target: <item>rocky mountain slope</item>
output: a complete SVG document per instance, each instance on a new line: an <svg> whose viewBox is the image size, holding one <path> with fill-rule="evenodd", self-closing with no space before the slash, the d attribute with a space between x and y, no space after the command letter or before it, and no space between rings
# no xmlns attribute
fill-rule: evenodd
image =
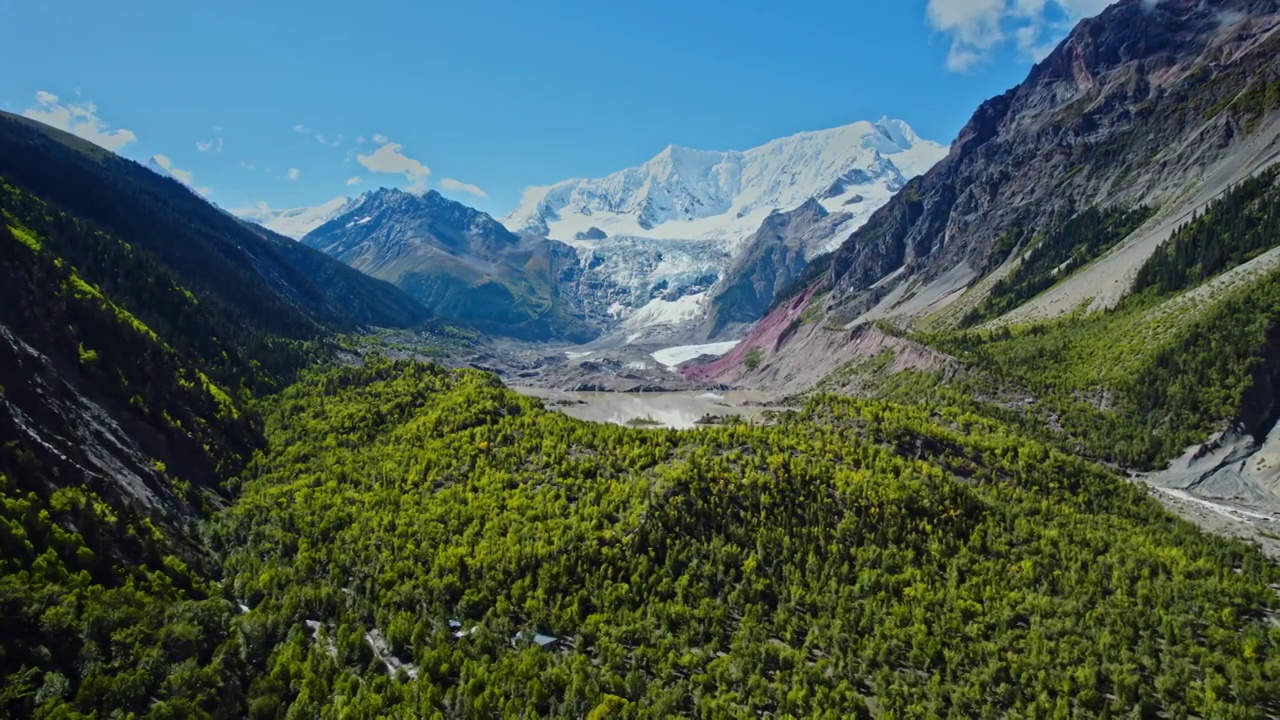
<svg viewBox="0 0 1280 720"><path fill-rule="evenodd" d="M946 153L940 145L919 138L905 122L885 118L876 123L860 122L829 130L796 134L746 151L714 152L670 146L645 164L596 179L577 179L527 190L520 206L503 220L511 230L545 236L572 245L625 290L612 311L623 323L627 340L666 335L699 336L696 326L710 313L720 315L714 296L733 304L743 268L753 263L749 239L777 212L790 212L811 201L832 215L825 231L793 236L794 267L833 247L910 179L923 172ZM726 309L732 325L755 319L742 303ZM741 289L749 295L758 294L763 288ZM713 320L710 327L721 333L725 328ZM740 267L732 278L725 274L736 264Z"/></svg>
<svg viewBox="0 0 1280 720"><path fill-rule="evenodd" d="M1276 156L1271 118L1280 68L1277 4L1267 0L1167 1L1122 0L1094 18L1085 20L1018 86L982 104L959 135L945 160L908 186L866 224L845 240L833 258L827 282L833 290L830 302L849 320L902 289L889 303L888 311L911 295L921 299L903 311L919 318L960 297L958 292L1014 256L1012 251L1063 219L1094 206L1131 208L1143 203L1162 210L1152 222L1181 217ZM1143 254L1128 258L1128 267L1142 263ZM1142 250L1148 255L1158 242L1147 242Z"/></svg>
<svg viewBox="0 0 1280 720"><path fill-rule="evenodd" d="M702 331L708 339L739 337L757 320L764 316L776 298L787 291L805 272L810 260L809 251L835 235L849 220L850 214L843 212L830 212L816 199L811 198L796 209L770 215L750 238L712 290Z"/></svg>
<svg viewBox="0 0 1280 720"><path fill-rule="evenodd" d="M518 236L488 215L429 191L422 195L386 188L366 193L344 207L343 211L302 238L301 242L370 275L396 284L440 317L470 325L485 332L531 340L557 339L581 343L594 338L605 319L591 316L592 306L581 295L566 291L575 286L583 271L577 253L570 246L533 236Z"/></svg>
<svg viewBox="0 0 1280 720"><path fill-rule="evenodd" d="M1231 187L1280 159L1280 3L1270 0L1220 0L1209 2L1123 0L1081 24L1017 86L981 104L943 161L908 185L839 246L817 286L812 314L821 318L796 335L818 333L828 327L883 319L903 327L946 328L961 324L1027 259L1071 220L1090 210L1146 211L1148 219L1128 235L1091 248L1076 248L1071 262L1053 270L1047 288L1007 314L1017 321L1052 318L1087 304L1094 310L1113 306L1129 291L1138 270L1175 231ZM778 362L804 364L803 352L789 358L786 342L768 349Z"/></svg>

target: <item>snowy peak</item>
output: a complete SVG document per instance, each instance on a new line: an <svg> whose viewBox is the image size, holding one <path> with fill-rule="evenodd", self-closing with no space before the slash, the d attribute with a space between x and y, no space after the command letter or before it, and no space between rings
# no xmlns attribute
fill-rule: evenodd
<svg viewBox="0 0 1280 720"><path fill-rule="evenodd" d="M742 151L708 151L670 145L643 164L594 179L574 179L526 190L521 205L503 221L513 231L545 236L576 247L587 260L585 273L590 279L614 283L623 289L608 312L620 320L628 341L689 332L707 314L709 302L719 302L727 285L740 285L726 274L747 256L755 259L751 272L793 277L814 257L834 248L908 182L948 154L944 146L920 138L906 122L885 117L876 122L862 121L831 129L800 133ZM756 300L735 305L738 314L728 319L736 326L761 303L768 307L774 287L751 287ZM752 251L753 238L760 231L773 240Z"/></svg>
<svg viewBox="0 0 1280 720"><path fill-rule="evenodd" d="M745 151L705 151L671 145L640 166L622 170L602 178L569 180L549 186L528 188L520 205L503 222L513 231L546 235L569 243L591 225L613 235L679 239L716 239L734 244L747 238L771 212L792 210L813 197L827 201L827 210L835 210L852 197L885 196L902 186L907 179L921 173L947 153L942 145L920 139L907 123L885 117L875 123L859 122L833 129L795 134Z"/></svg>
<svg viewBox="0 0 1280 720"><path fill-rule="evenodd" d="M252 208L235 209L231 212L240 218L255 223L284 236L297 240L336 217L348 211L358 202L346 197L339 197L318 206L288 209L272 209L263 202Z"/></svg>
<svg viewBox="0 0 1280 720"><path fill-rule="evenodd" d="M909 150L921 141L908 123L885 116L875 123L875 127L896 147L904 151Z"/></svg>

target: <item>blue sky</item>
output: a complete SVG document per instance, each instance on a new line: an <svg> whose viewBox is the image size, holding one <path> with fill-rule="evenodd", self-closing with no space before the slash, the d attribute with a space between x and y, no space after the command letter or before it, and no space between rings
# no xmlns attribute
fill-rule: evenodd
<svg viewBox="0 0 1280 720"><path fill-rule="evenodd" d="M788 134L887 115L908 121L923 137L949 143L980 101L1017 83L1075 18L1099 11L1107 0L813 0L786 4L753 0L651 0L641 3L491 0L449 3L369 0L360 3L223 0L214 4L165 1L0 0L0 47L7 72L0 74L0 107L63 124L139 161L162 154L173 169L224 207L311 205L381 185L430 187L499 216L514 207L524 186L604 174L642 162L670 144L709 149L742 149Z"/></svg>

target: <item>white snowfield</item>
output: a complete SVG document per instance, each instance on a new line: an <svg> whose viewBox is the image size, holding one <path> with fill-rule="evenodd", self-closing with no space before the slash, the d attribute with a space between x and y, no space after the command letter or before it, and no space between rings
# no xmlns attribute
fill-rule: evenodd
<svg viewBox="0 0 1280 720"><path fill-rule="evenodd" d="M695 358L705 355L721 356L728 353L737 345L739 341L724 342L698 345L679 346L667 348L651 353L655 361L668 368L672 368Z"/></svg>
<svg viewBox="0 0 1280 720"><path fill-rule="evenodd" d="M282 235L297 240L318 227L354 208L359 199L354 200L346 197L337 197L319 206L288 209L272 209L261 203L257 207L236 209L230 212L241 218L253 222Z"/></svg>
<svg viewBox="0 0 1280 720"><path fill-rule="evenodd" d="M636 297L647 297L648 288L665 281L670 290L641 307L627 309L625 327L629 337L651 336L656 329L689 327L705 316L707 289L701 278L722 275L746 241L772 212L791 210L815 197L828 212L849 214L835 232L805 250L810 257L832 250L912 177L923 173L948 153L943 145L922 139L903 121L884 118L877 122L857 122L833 129L801 133L743 151L708 151L669 146L645 164L595 179L571 179L553 185L527 188L520 205L502 221L510 230L547 236L596 254L608 265L610 275L631 286ZM592 228L605 232L605 239L586 239Z"/></svg>
<svg viewBox="0 0 1280 720"><path fill-rule="evenodd" d="M629 168L598 179L573 179L547 186L527 188L520 205L502 221L511 231L539 234L580 246L593 246L601 241L579 240L577 235L595 227L612 236L617 235L664 239L746 239L773 210L790 210L817 196L828 210L870 215L865 206L884 202L909 179L926 171L948 152L941 144L920 139L904 121L885 118L875 123L863 121L828 130L800 133L744 151L706 151L670 146L639 167ZM864 200L845 204L858 196Z"/></svg>

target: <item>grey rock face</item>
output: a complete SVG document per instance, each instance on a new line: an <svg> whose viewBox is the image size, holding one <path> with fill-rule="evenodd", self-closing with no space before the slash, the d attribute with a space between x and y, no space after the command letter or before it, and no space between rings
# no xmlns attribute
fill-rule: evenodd
<svg viewBox="0 0 1280 720"><path fill-rule="evenodd" d="M604 231L599 228L592 226L585 231L576 233L574 238L580 241L597 241L607 239L608 235Z"/></svg>
<svg viewBox="0 0 1280 720"><path fill-rule="evenodd" d="M433 190L420 196L399 190L382 188L365 194L344 213L303 237L302 242L368 273L380 276L399 262L431 250L439 250L455 257L491 261L520 243L520 238L488 215L445 198Z"/></svg>
<svg viewBox="0 0 1280 720"><path fill-rule="evenodd" d="M777 296L788 288L803 273L809 262L809 248L828 237L848 217L842 213L829 213L814 199L791 211L775 213L765 220L761 227L749 240L745 250L736 258L713 294L710 311L704 326L706 336L711 339L723 338L737 333L763 316Z"/></svg>
<svg viewBox="0 0 1280 720"><path fill-rule="evenodd" d="M868 302L868 287L905 265L898 282L913 278L932 279L961 264L982 269L996 237L1008 229L1039 229L1088 207L1153 203L1185 189L1205 166L1219 158L1245 130L1248 119L1229 104L1257 77L1272 76L1280 69L1280 40L1271 31L1280 26L1280 8L1275 0L1169 0L1154 4L1145 0L1122 0L1095 18L1084 21L1016 87L983 103L952 145L949 156L924 175L913 180L844 243L834 255L828 278L835 303L855 307Z"/></svg>

